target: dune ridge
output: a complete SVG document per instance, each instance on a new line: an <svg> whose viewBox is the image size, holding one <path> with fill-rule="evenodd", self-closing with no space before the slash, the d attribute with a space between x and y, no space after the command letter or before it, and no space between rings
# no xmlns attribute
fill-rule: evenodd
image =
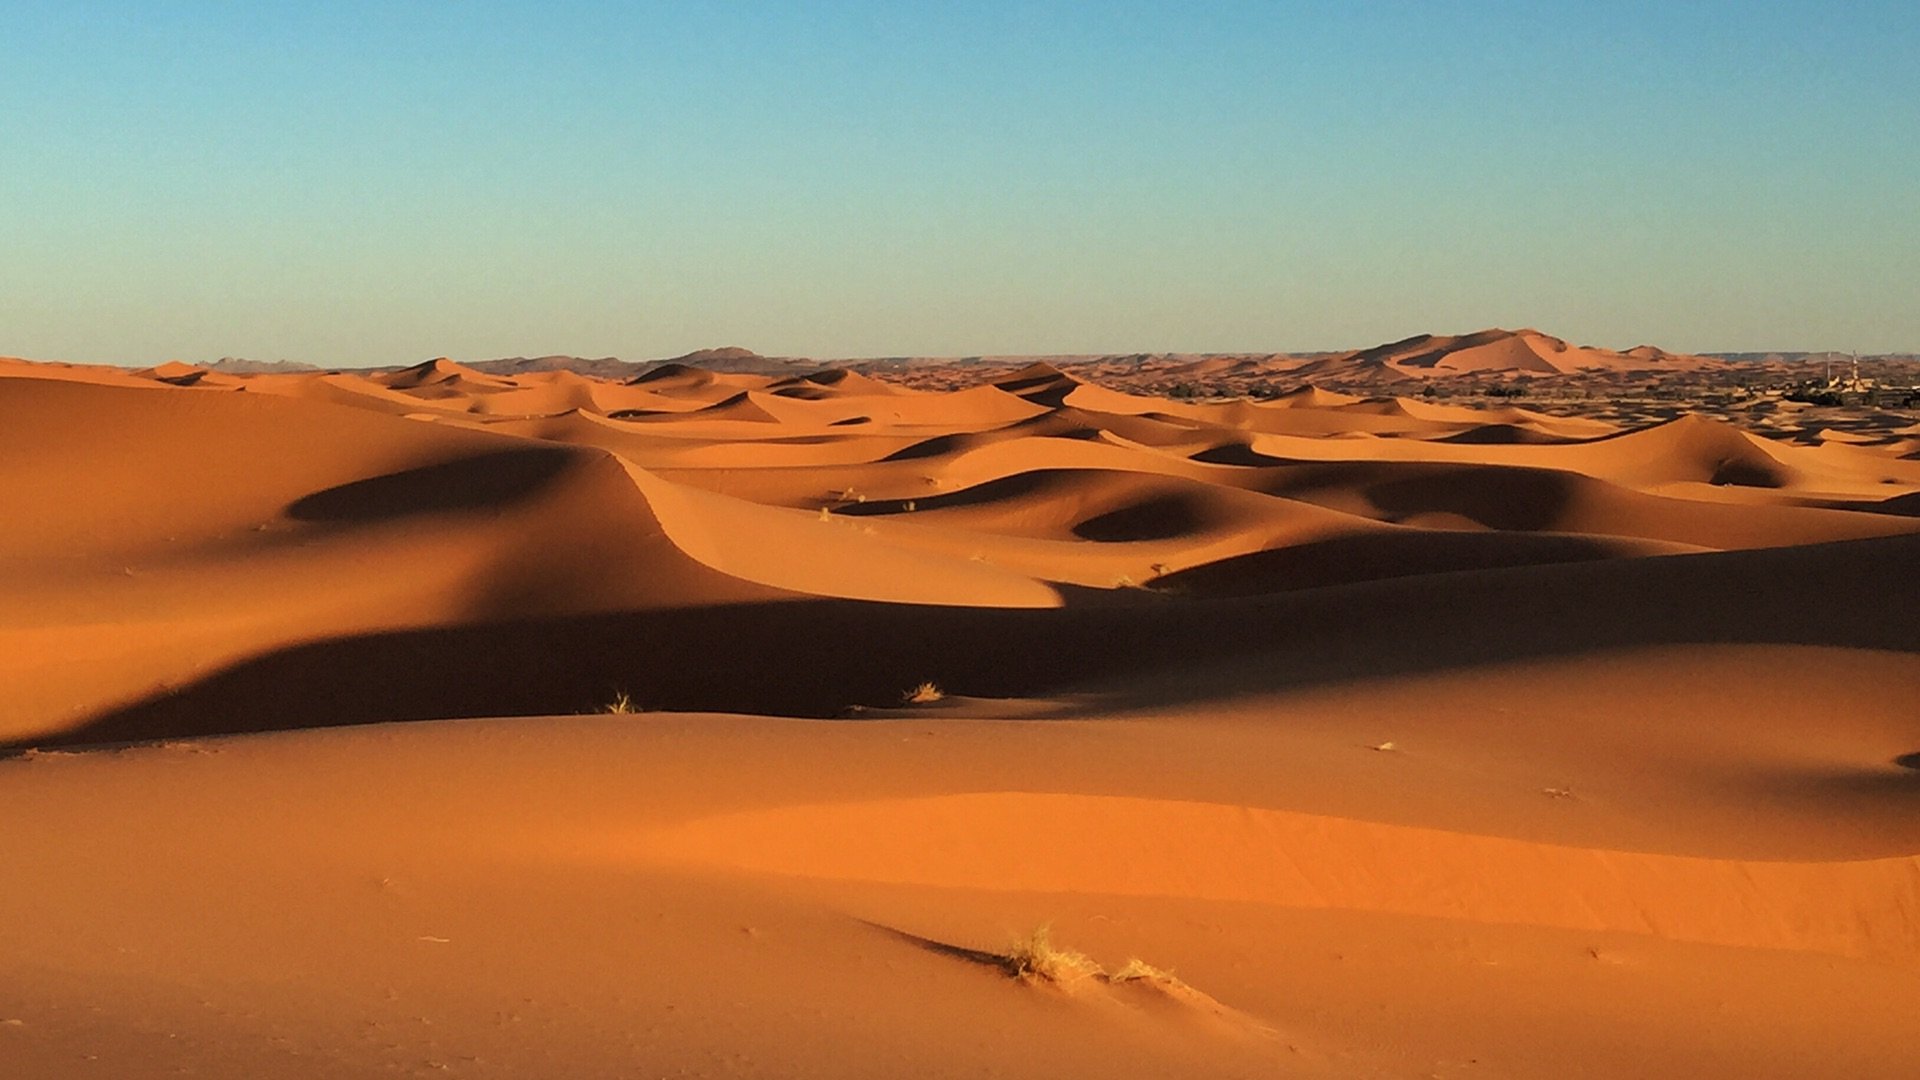
<svg viewBox="0 0 1920 1080"><path fill-rule="evenodd" d="M1625 932L1707 944L1820 952L1912 962L1920 955L1920 855L1832 864L1719 860L1557 846L1238 806L1121 797L994 792L871 802L797 806L693 821L632 839L633 850L644 856L706 862L768 873L944 888L1162 896L1363 911L1586 931Z"/></svg>

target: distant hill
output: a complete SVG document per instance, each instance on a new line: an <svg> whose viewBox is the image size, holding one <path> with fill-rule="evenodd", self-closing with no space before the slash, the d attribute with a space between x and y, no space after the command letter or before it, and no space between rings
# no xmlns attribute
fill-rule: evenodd
<svg viewBox="0 0 1920 1080"><path fill-rule="evenodd" d="M1830 360L1836 362L1849 362L1854 358L1852 353L1829 351L1772 351L1768 352L1719 352L1702 354L1710 357L1738 363L1823 363ZM1882 354L1860 354L1858 358L1862 363L1877 362L1897 362L1908 363L1920 361L1920 353L1886 353Z"/></svg>
<svg viewBox="0 0 1920 1080"><path fill-rule="evenodd" d="M649 368L669 363L690 367L696 367L715 372L769 374L787 374L799 369L813 370L821 365L807 359L763 356L745 348L729 346L697 350L665 361L654 362L643 366Z"/></svg>
<svg viewBox="0 0 1920 1080"><path fill-rule="evenodd" d="M562 370L623 382L668 364L726 373L789 374L799 370L812 370L820 365L804 359L766 357L744 348L731 346L703 349L664 360L628 361L613 357L589 358L561 355L505 358L467 363L465 367L488 374L509 376L522 373Z"/></svg>
<svg viewBox="0 0 1920 1080"><path fill-rule="evenodd" d="M263 374L287 374L319 371L324 369L312 364L293 361L259 361L236 357L223 357L212 363L204 366L206 370L230 375Z"/></svg>
<svg viewBox="0 0 1920 1080"><path fill-rule="evenodd" d="M1851 353L1806 351L1756 351L1683 354L1644 344L1622 351L1575 345L1537 330L1492 328L1462 335L1420 335L1364 349L1282 353L1178 353L916 356L819 359L766 356L740 346L707 347L667 359L632 361L611 356L592 358L559 354L481 360L463 363L469 370L499 377L561 370L622 382L670 364L720 373L790 375L836 365L881 372L952 366L1014 367L1039 361L1064 366L1136 365L1145 368L1192 364L1191 376L1202 377L1233 374L1239 366L1307 378L1362 376L1398 382L1421 381L1450 376L1543 377L1599 372L1651 372L1713 369L1721 365L1797 364L1851 361ZM226 375L283 374L337 370L299 361L262 361L225 356L200 369ZM1920 353L1861 354L1861 363L1920 363ZM398 364L353 370L397 373L408 366Z"/></svg>
<svg viewBox="0 0 1920 1080"><path fill-rule="evenodd" d="M1492 328L1462 335L1420 335L1364 349L1329 352L1260 353L1180 353L1020 356L980 356L956 358L896 357L852 362L858 370L899 371L944 364L1014 367L1034 362L1062 367L1125 368L1161 371L1199 379L1261 374L1287 375L1298 378L1362 378L1377 382L1414 382L1453 377L1551 377L1598 372L1669 372L1713 369L1727 362L1718 358L1672 352L1646 344L1623 351L1576 345L1537 330Z"/></svg>
<svg viewBox="0 0 1920 1080"><path fill-rule="evenodd" d="M589 358L561 355L548 355L537 357L516 357L471 362L464 366L490 375L509 376L525 373L547 372L562 370L624 382L644 366L621 360L615 357Z"/></svg>

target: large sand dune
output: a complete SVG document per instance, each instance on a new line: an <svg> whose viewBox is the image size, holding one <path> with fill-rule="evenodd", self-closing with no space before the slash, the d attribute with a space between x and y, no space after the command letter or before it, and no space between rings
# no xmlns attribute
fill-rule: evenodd
<svg viewBox="0 0 1920 1080"><path fill-rule="evenodd" d="M85 368L0 360L0 893L0 1077L1226 1076L1916 1076L1911 999L1920 967L1920 513L1920 466L1899 441L1780 442L1698 415L1632 427L1523 409L1298 390L1263 402L1173 401L1118 391L1044 363L949 392L912 390L846 370L759 376L670 364L623 383L560 370L491 374L445 360L381 374ZM1341 358L1407 375L1697 363L1649 349L1607 355L1526 331L1412 340ZM1041 925L1089 961L1023 954L1012 942Z"/></svg>

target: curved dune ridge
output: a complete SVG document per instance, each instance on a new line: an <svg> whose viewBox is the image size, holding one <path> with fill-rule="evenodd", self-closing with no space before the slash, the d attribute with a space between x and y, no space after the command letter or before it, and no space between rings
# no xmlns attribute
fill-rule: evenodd
<svg viewBox="0 0 1920 1080"><path fill-rule="evenodd" d="M1833 864L1696 858L1567 847L1237 806L1122 797L996 792L949 796L798 806L698 820L632 838L633 850L643 856L704 862L775 874L945 888L1158 896L1381 912L1422 917L1654 935L1672 940L1867 956L1910 963L1920 960L1920 855Z"/></svg>
<svg viewBox="0 0 1920 1080"><path fill-rule="evenodd" d="M1886 420L1887 438L1686 414L1622 427L1561 403L1525 407L1330 393L1303 379L1334 360L1405 376L1705 368L1715 362L1644 349L1608 354L1529 331L1486 331L1282 366L1298 378L1264 400L1165 399L1108 388L1064 360L914 390L850 367L759 375L668 363L624 382L555 369L490 373L443 358L383 373L0 365L0 862L23 887L0 890L0 1061L49 1077L94 1054L104 1075L454 1075L1637 1076L1914 1076L1905 1000L1920 959L1920 615L1908 595L1920 565L1920 421ZM1095 982L1031 977L1035 941ZM1193 372L1279 371L1216 357Z"/></svg>

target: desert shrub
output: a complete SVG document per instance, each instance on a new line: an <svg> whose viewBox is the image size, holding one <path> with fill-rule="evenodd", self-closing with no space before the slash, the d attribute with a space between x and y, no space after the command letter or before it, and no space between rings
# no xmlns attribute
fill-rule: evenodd
<svg viewBox="0 0 1920 1080"><path fill-rule="evenodd" d="M930 704L942 700L945 696L944 691L932 681L925 681L904 692L902 696L903 702L907 704Z"/></svg>
<svg viewBox="0 0 1920 1080"><path fill-rule="evenodd" d="M1041 925L1025 936L1013 942L1003 958L1008 972L1018 978L1064 984L1069 984L1085 978L1104 974L1098 965L1082 953L1058 947L1051 942L1050 925Z"/></svg>

